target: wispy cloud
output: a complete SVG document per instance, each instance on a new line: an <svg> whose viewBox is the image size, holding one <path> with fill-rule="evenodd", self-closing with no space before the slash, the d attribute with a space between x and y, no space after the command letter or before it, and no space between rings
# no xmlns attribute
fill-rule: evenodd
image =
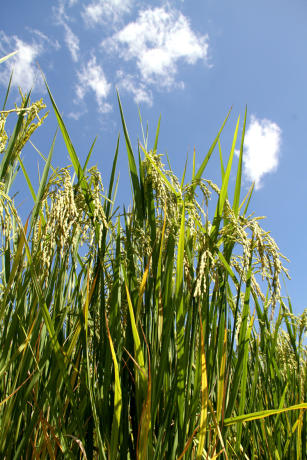
<svg viewBox="0 0 307 460"><path fill-rule="evenodd" d="M127 61L135 60L141 79L148 84L153 84L163 87L169 88L175 84L175 77L177 73L177 67L180 60L194 65L199 59L207 63L208 53L208 35L198 35L192 31L189 21L183 14L176 10L169 7L160 7L162 8L149 9L140 12L136 21L128 24L121 30L102 42L102 46L110 52L117 52L121 58Z"/></svg>
<svg viewBox="0 0 307 460"><path fill-rule="evenodd" d="M0 49L1 55L6 55L13 51L18 51L16 55L0 66L0 83L7 87L12 70L13 72L12 86L19 87L25 92L28 91L36 85L40 88L42 82L40 73L36 65L37 58L44 52L43 39L41 36L38 41L33 41L32 43L28 43L22 40L16 35L10 36L6 35L3 31L0 31Z"/></svg>
<svg viewBox="0 0 307 460"><path fill-rule="evenodd" d="M79 44L79 38L75 35L70 27L65 23L63 23L65 34L65 35L64 39L72 58L74 62L78 62Z"/></svg>
<svg viewBox="0 0 307 460"><path fill-rule="evenodd" d="M252 181L255 181L255 188L258 189L262 186L261 180L265 174L276 171L279 163L282 131L276 123L267 119L258 119L253 115L252 115L245 137L245 147L243 157L244 168L247 178Z"/></svg>
<svg viewBox="0 0 307 460"><path fill-rule="evenodd" d="M118 23L122 18L125 14L129 13L131 9L133 4L133 0L96 0L91 2L86 6L84 6L82 14L83 19L87 26L92 27L106 22L110 23Z"/></svg>
<svg viewBox="0 0 307 460"><path fill-rule="evenodd" d="M78 121L86 112L87 114L87 110L82 110L84 111L73 111L69 112L67 116L70 118L76 120L74 121Z"/></svg>
<svg viewBox="0 0 307 460"><path fill-rule="evenodd" d="M142 103L146 103L147 105L152 106L153 102L153 98L152 91L148 89L144 83L138 83L136 78L132 75L124 73L121 69L116 73L117 81L117 86L119 90L122 90L132 94L135 102L138 104Z"/></svg>
<svg viewBox="0 0 307 460"><path fill-rule="evenodd" d="M99 111L103 113L110 111L112 107L106 100L111 88L111 84L107 80L104 72L102 68L96 61L96 57L94 55L88 62L86 66L82 66L82 70L77 73L78 81L77 85L76 90L77 97L79 101L83 99L85 95L88 91L92 91L95 95L96 100L99 108Z"/></svg>
<svg viewBox="0 0 307 460"><path fill-rule="evenodd" d="M43 46L44 43L44 49L48 47L48 49L52 48L56 50L60 50L61 46L59 42L53 38L52 39L45 34L41 31L27 26L26 29L31 35L33 40L34 35L35 36L36 36L41 46Z"/></svg>
<svg viewBox="0 0 307 460"><path fill-rule="evenodd" d="M64 31L64 40L74 62L77 62L79 58L79 53L80 47L79 45L80 41L78 37L72 30L70 26L68 25L69 21L69 17L66 13L65 8L65 2L59 2L58 6L53 8L53 12L56 24L63 27ZM73 6L75 2L70 1L68 6Z"/></svg>

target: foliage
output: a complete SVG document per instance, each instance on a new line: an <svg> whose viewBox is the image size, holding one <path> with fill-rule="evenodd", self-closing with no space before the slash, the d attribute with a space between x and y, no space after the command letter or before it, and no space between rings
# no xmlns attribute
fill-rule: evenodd
<svg viewBox="0 0 307 460"><path fill-rule="evenodd" d="M236 129L226 170L221 159L222 181L221 188L204 177L204 170L219 140L225 121L197 172L194 154L192 179L186 182L186 173L180 181L158 153L159 122L153 149L147 150L147 142L138 145L138 168L129 137L120 101L119 105L128 157L132 188L132 203L129 210L114 211L117 184L115 177L119 146L118 138L108 190L104 191L100 175L96 168L87 169L91 151L82 167L48 86L51 102L73 166L49 173L55 138L52 144L37 193L33 188L20 156L24 144L46 116L39 117L42 101L31 104L29 95L22 96L21 106L14 109L18 119L13 134L6 135L4 121L11 111L1 112L0 138L2 157L0 168L1 264L0 309L0 452L3 459L51 458L212 459L303 458L306 447L306 349L304 342L307 314L297 317L293 315L291 304L281 297L279 279L283 268L281 255L275 242L261 227L258 219L247 213L252 191L241 201L241 178L245 116L234 197L231 203L228 187L239 124ZM19 167L25 174L34 202L31 218L23 225L8 191ZM215 213L209 217L209 204L212 194L215 199Z"/></svg>

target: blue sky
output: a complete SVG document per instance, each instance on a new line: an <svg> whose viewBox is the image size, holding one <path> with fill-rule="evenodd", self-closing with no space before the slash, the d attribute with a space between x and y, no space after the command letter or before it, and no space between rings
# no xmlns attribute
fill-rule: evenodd
<svg viewBox="0 0 307 460"><path fill-rule="evenodd" d="M271 232L281 250L291 261L288 267L292 280L286 283L295 311L301 313L306 305L306 229L306 187L307 150L306 139L307 109L307 0L260 0L256 1L202 0L139 1L135 0L67 0L47 2L31 0L5 2L1 10L0 33L0 57L16 49L20 52L0 67L0 97L3 101L10 73L14 66L13 88L10 103L17 101L19 85L25 91L33 88L32 99L43 97L49 103L37 63L43 71L81 159L85 158L93 139L98 136L91 164L97 164L107 185L118 133L121 129L115 89L120 93L132 144L136 147L138 138L142 138L138 114L139 106L145 126L149 123L149 147L154 135L158 119L161 114L159 153L168 153L173 168L178 175L182 173L187 153L191 159L195 146L197 162L201 162L231 106L232 113L221 139L225 161L230 151L232 137L238 115L243 119L246 104L248 112L245 150L243 191L247 191L253 180L256 186L251 209L257 215L266 216L263 226ZM51 113L45 124L33 138L35 145L47 155L56 127L55 118ZM119 165L120 177L118 204L126 200L129 183L124 142L122 138ZM35 149L27 147L24 153L24 160L33 181L37 181L37 162L42 167ZM59 137L53 159L53 166L64 166L69 162L63 143ZM205 174L220 184L219 152L215 153ZM17 183L21 208L31 208L31 200L21 177Z"/></svg>

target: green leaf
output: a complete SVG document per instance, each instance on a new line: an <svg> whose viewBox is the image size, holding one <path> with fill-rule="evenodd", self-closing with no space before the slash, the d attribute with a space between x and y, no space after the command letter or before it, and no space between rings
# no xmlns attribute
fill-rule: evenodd
<svg viewBox="0 0 307 460"><path fill-rule="evenodd" d="M135 318L134 311L131 299L127 281L127 276L124 268L122 264L122 269L124 274L125 280L125 285L127 297L129 314L133 337L134 344L135 360L136 365L135 368L136 374L135 378L136 382L136 387L137 394L136 396L139 413L141 413L141 408L145 399L146 391L148 382L147 375L147 369L146 371L144 356L140 339Z"/></svg>
<svg viewBox="0 0 307 460"><path fill-rule="evenodd" d="M116 149L113 161L111 174L109 183L108 194L108 199L106 202L106 216L107 220L109 219L110 215L110 209L112 197L113 188L117 161L118 157L119 147L120 136L118 136L117 142Z"/></svg>
<svg viewBox="0 0 307 460"><path fill-rule="evenodd" d="M180 186L182 190L182 187L183 189L186 174L187 166L188 158L188 154L186 160L184 170L182 177Z"/></svg>
<svg viewBox="0 0 307 460"><path fill-rule="evenodd" d="M113 416L111 436L110 455L110 459L116 459L119 448L118 440L120 423L122 406L122 394L120 382L119 368L116 356L112 339L110 333L107 316L106 317L106 324L108 337L114 366L115 383L114 388L114 412Z"/></svg>
<svg viewBox="0 0 307 460"><path fill-rule="evenodd" d="M250 202L254 188L255 183L253 183L250 188L246 196L242 202L240 206L239 211L240 212L246 200L246 205L242 214L244 216L246 215Z"/></svg>
<svg viewBox="0 0 307 460"><path fill-rule="evenodd" d="M238 165L236 181L234 197L233 205L233 209L235 214L238 215L239 211L240 193L241 187L242 165L243 155L243 151L245 132L246 122L247 112L247 108L246 106L245 113L243 127L241 141L239 160Z"/></svg>
<svg viewBox="0 0 307 460"><path fill-rule="evenodd" d="M177 404L178 402L179 424L180 430L183 431L184 415L184 396L185 376L186 366L184 362L184 334L185 330L184 325L185 315L183 307L184 303L183 294L183 283L184 261L184 251L185 229L185 207L183 203L182 210L181 221L178 248L175 291L177 311L176 316L176 333L177 365L177 385L178 397Z"/></svg>
<svg viewBox="0 0 307 460"><path fill-rule="evenodd" d="M15 55L18 51L18 50L15 51L1 58L0 59L0 64L4 62Z"/></svg>
<svg viewBox="0 0 307 460"><path fill-rule="evenodd" d="M11 86L13 74L13 72L12 70L10 77L9 83L7 89L4 101L2 109L4 111L6 107L6 105L8 98Z"/></svg>
<svg viewBox="0 0 307 460"><path fill-rule="evenodd" d="M40 183L39 188L36 199L32 215L31 223L31 227L35 221L37 216L40 211L41 205L41 201L43 197L44 194L47 181L53 153L57 134L57 132L56 132L52 143L46 163L44 168L42 177ZM44 224L45 220L43 215L41 212L41 216Z"/></svg>
<svg viewBox="0 0 307 460"><path fill-rule="evenodd" d="M84 176L83 169L80 164L79 160L72 143L65 125L58 109L45 78L44 77L45 84L57 119L64 141L71 160L79 182L82 183L83 178Z"/></svg>
<svg viewBox="0 0 307 460"><path fill-rule="evenodd" d="M157 153L158 143L159 133L160 129L161 115L160 116L158 121L158 125L157 126L155 139L153 151L155 153Z"/></svg>
<svg viewBox="0 0 307 460"><path fill-rule="evenodd" d="M233 158L235 147L237 136L239 126L240 116L238 118L234 136L233 139L230 155L227 166L220 193L219 201L218 216L222 216L224 205L227 195L228 186L230 174Z"/></svg>
<svg viewBox="0 0 307 460"><path fill-rule="evenodd" d="M245 409L246 393L247 386L248 358L249 348L248 346L249 342L254 321L254 315L250 322L245 339L246 343L244 350L242 370L242 375L240 392L239 413L238 415L242 415ZM236 448L238 452L241 444L242 428L242 423L237 428L237 433Z"/></svg>
<svg viewBox="0 0 307 460"><path fill-rule="evenodd" d="M208 386L207 367L206 360L205 343L203 327L203 322L200 310L200 337L201 367L201 403L200 424L200 428L198 438L199 443L197 453L196 460L201 460L205 443L206 434L207 428L208 404Z"/></svg>
<svg viewBox="0 0 307 460"><path fill-rule="evenodd" d="M23 111L21 111L18 117L17 122L15 126L12 134L10 138L0 165L0 181L4 182L10 165L12 168L15 162L18 152L15 151L15 149L18 137L22 128L22 124L24 115ZM30 92L26 98L21 108L26 108L29 102L30 98Z"/></svg>
<svg viewBox="0 0 307 460"><path fill-rule="evenodd" d="M138 212L139 218L143 215L141 195L140 185L138 177L137 169L132 148L124 116L120 99L118 91L117 95L120 112L122 124L123 129L125 138L128 157L128 161L129 165L131 180L132 180L133 188L134 198Z"/></svg>
<svg viewBox="0 0 307 460"><path fill-rule="evenodd" d="M224 166L222 153L220 139L218 141L219 154L220 158L221 173L222 181L223 182L225 174L225 171Z"/></svg>
<svg viewBox="0 0 307 460"><path fill-rule="evenodd" d="M230 114L231 110L232 109L230 109L219 131L206 156L197 172L194 177L196 183L193 187L193 191L195 191L197 183L201 178L209 160L218 141L222 131Z"/></svg>
<svg viewBox="0 0 307 460"><path fill-rule="evenodd" d="M83 174L85 174L87 166L91 156L92 152L94 148L95 142L96 144L97 137L96 137L93 142L91 146L88 154L85 161L84 165L82 169L83 169Z"/></svg>
<svg viewBox="0 0 307 460"><path fill-rule="evenodd" d="M294 405L286 408L278 409L264 410L238 416L225 419L224 422L224 426L230 426L238 423L249 422L255 420L260 420L270 416L279 414L296 410L307 410L307 403L299 403L301 404Z"/></svg>

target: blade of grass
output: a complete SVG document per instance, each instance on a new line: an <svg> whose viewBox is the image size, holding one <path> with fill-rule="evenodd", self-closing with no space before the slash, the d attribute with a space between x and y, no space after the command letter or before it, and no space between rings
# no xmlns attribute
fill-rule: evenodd
<svg viewBox="0 0 307 460"><path fill-rule="evenodd" d="M151 392L152 394L151 385L151 373L150 356L148 344L144 335L144 339L146 343L148 355L148 381L147 394L145 402L143 408L139 427L137 445L137 460L143 460L152 459L153 457L152 445L151 432Z"/></svg>
<svg viewBox="0 0 307 460"><path fill-rule="evenodd" d="M185 327L184 329L185 314L184 310L183 287L184 258L185 228L185 207L183 203L182 209L180 230L178 246L175 293L176 303L176 340L177 362L177 392L178 396L177 398L179 421L179 440L183 437L184 426L183 428L185 414L184 407L184 399L185 375L186 367L184 361L184 335ZM182 448L185 447L183 443Z"/></svg>
<svg viewBox="0 0 307 460"><path fill-rule="evenodd" d="M110 200L112 200L112 196L114 181L116 168L118 156L119 148L120 135L118 135L116 148L112 166L112 169L109 183L108 194L108 200L106 203L106 209L105 213L106 215L106 219L108 220L110 216L110 208L111 204Z"/></svg>
<svg viewBox="0 0 307 460"><path fill-rule="evenodd" d="M238 341L238 355L233 380L231 386L231 391L226 412L226 417L229 417L233 410L239 387L242 376L243 362L244 354L248 352L249 341L246 333L247 329L248 317L250 310L251 277L252 275L252 255L251 253L248 272L246 276L246 288L244 298L244 304L243 308L241 324L239 332Z"/></svg>
<svg viewBox="0 0 307 460"><path fill-rule="evenodd" d="M225 170L224 168L222 152L221 147L220 139L218 139L218 145L220 160L221 173L222 181L223 182L225 174Z"/></svg>
<svg viewBox="0 0 307 460"><path fill-rule="evenodd" d="M5 97L4 102L2 108L3 112L5 110L7 101L8 99L9 94L11 86L13 74L13 70L10 75L9 83L7 88Z"/></svg>
<svg viewBox="0 0 307 460"><path fill-rule="evenodd" d="M200 326L200 335L201 345L200 343L201 351L201 403L200 424L200 428L198 438L198 448L196 458L197 460L201 460L205 443L207 428L208 402L208 387L207 370L205 348L205 344L203 328L203 321L201 315L201 310L199 304Z"/></svg>
<svg viewBox="0 0 307 460"><path fill-rule="evenodd" d="M128 159L130 174L133 186L134 199L137 206L138 215L141 217L143 216L143 211L142 207L141 194L140 185L136 165L132 148L127 128L120 99L118 91L117 90L117 95L120 112L123 130L124 130L124 134L128 156Z"/></svg>
<svg viewBox="0 0 307 460"><path fill-rule="evenodd" d="M195 183L195 185L193 185L193 192L195 191L197 182L200 180L209 160L217 143L226 123L231 111L231 109L230 109L219 131L206 156L197 172L194 177Z"/></svg>
<svg viewBox="0 0 307 460"><path fill-rule="evenodd" d="M18 117L17 122L15 126L12 134L10 138L4 155L1 162L0 167L0 181L4 181L7 172L10 165L13 166L14 162L15 162L18 151L16 153L15 149L20 131L21 131L24 114L22 110L21 110ZM30 92L25 99L23 103L22 108L26 108L29 102L30 98Z"/></svg>
<svg viewBox="0 0 307 460"><path fill-rule="evenodd" d="M158 141L160 129L161 116L160 114L158 121L158 123L156 131L154 146L153 151L155 153L157 153L158 143Z"/></svg>
<svg viewBox="0 0 307 460"><path fill-rule="evenodd" d="M39 185L39 189L37 195L34 207L32 214L31 223L31 228L36 220L37 216L40 211L41 203L45 189L49 172L50 167L56 139L57 134L56 130L48 156ZM45 223L45 219L43 215L43 213L40 213L42 220L43 224Z"/></svg>
<svg viewBox="0 0 307 460"><path fill-rule="evenodd" d="M248 361L248 353L249 351L247 345L244 350L243 362L242 371L242 376L240 392L240 398L238 415L242 415L244 413L245 407L246 393L247 383ZM238 424L237 429L236 451L239 451L240 446L241 442L242 430L242 424ZM245 339L247 343L249 342L254 321L254 314L250 322Z"/></svg>
<svg viewBox="0 0 307 460"><path fill-rule="evenodd" d="M87 166L89 161L95 145L97 138L98 137L96 137L93 142L87 155L84 165L82 169L83 170L83 174L85 174Z"/></svg>
<svg viewBox="0 0 307 460"><path fill-rule="evenodd" d="M138 406L139 414L141 414L141 409L143 401L146 399L147 379L147 374L143 352L139 335L137 328L133 307L129 291L127 280L127 276L124 267L122 266L123 271L125 280L125 285L127 297L129 313L132 331L134 344L135 358L136 362L139 367L140 371L136 370L137 396L137 402Z"/></svg>
<svg viewBox="0 0 307 460"><path fill-rule="evenodd" d="M218 383L217 398L217 402L216 417L219 424L222 420L222 410L224 398L224 393L226 390L225 386L226 380L226 373L225 375L226 368L227 346L227 328L225 328L224 335L223 345L222 358L220 365Z"/></svg>
<svg viewBox="0 0 307 460"><path fill-rule="evenodd" d="M239 211L240 194L241 186L242 167L243 153L243 149L245 133L246 122L247 112L247 107L246 107L245 111L243 127L242 133L240 150L238 167L237 172L236 182L234 196L233 205L233 209L236 215L238 215Z"/></svg>
<svg viewBox="0 0 307 460"><path fill-rule="evenodd" d="M241 416L231 417L224 420L224 426L230 426L238 423L242 423L249 422L255 420L260 420L270 416L288 412L298 410L307 410L307 403L302 403L281 409L275 409L258 411L253 413L240 415Z"/></svg>
<svg viewBox="0 0 307 460"><path fill-rule="evenodd" d="M78 183L81 187L82 192L88 207L89 213L93 221L94 211L94 207L92 195L89 185L85 178L84 173L79 160L72 143L65 125L57 107L46 80L43 75L44 80L56 117L61 132L69 155L73 165L76 174L78 179ZM96 239L99 239L99 226L97 222L91 222L95 227Z"/></svg>
<svg viewBox="0 0 307 460"><path fill-rule="evenodd" d="M88 318L90 298L89 279L89 273L88 271L87 280L86 295L86 299L83 311L84 317L85 341L85 347L87 375L88 387L89 394L92 411L94 421L97 434L98 442L98 449L100 458L106 459L101 434L100 426L100 422L97 413L96 405L93 390L91 370L89 359L89 352L88 329ZM95 279L91 290L93 291L96 280Z"/></svg>
<svg viewBox="0 0 307 460"><path fill-rule="evenodd" d="M50 100L58 122L66 147L73 165L75 171L77 175L78 180L81 184L84 183L83 178L84 177L83 168L82 168L77 155L74 148L65 125L56 104L48 85L46 80L44 76L45 85L49 95Z"/></svg>
<svg viewBox="0 0 307 460"><path fill-rule="evenodd" d="M250 202L254 188L255 183L253 183L250 188L246 196L242 202L240 206L239 211L240 211L243 206L246 200L246 204L242 215L245 216L247 212Z"/></svg>
<svg viewBox="0 0 307 460"><path fill-rule="evenodd" d="M105 313L106 324L110 347L113 361L115 378L114 401L114 412L113 416L111 436L110 455L110 459L116 459L119 449L118 440L120 423L122 404L122 395L120 382L119 369L117 360L112 339L110 333L107 316Z"/></svg>
<svg viewBox="0 0 307 460"><path fill-rule="evenodd" d="M187 156L185 164L183 173L180 186L181 188L182 189L184 185L184 182L186 174L187 167L188 157L188 153Z"/></svg>
<svg viewBox="0 0 307 460"><path fill-rule="evenodd" d="M1 58L0 59L0 64L4 62L15 55L17 52L18 54L18 50L17 50L13 52L12 52L9 54Z"/></svg>
<svg viewBox="0 0 307 460"><path fill-rule="evenodd" d="M219 208L218 210L219 216L222 216L224 205L227 195L228 186L230 175L232 164L237 137L239 125L240 117L239 115L237 122L232 144L230 155L227 166L220 193L219 200Z"/></svg>
<svg viewBox="0 0 307 460"><path fill-rule="evenodd" d="M35 150L39 155L45 162L46 164L48 156L47 157L41 153L39 149L35 146L31 140L30 138L29 141L29 142ZM52 170L53 174L57 174L57 170L51 165L53 164L50 164L50 169ZM50 151L49 152L50 154Z"/></svg>

